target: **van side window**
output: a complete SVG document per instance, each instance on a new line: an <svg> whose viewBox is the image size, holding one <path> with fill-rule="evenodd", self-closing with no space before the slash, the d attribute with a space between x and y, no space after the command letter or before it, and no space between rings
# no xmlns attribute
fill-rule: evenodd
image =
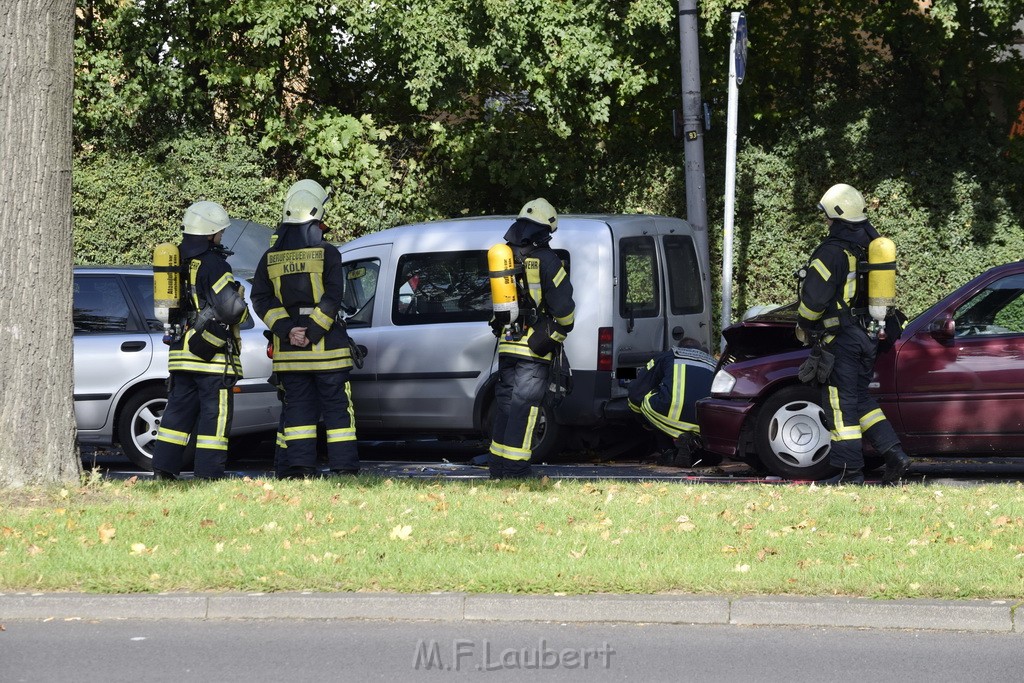
<svg viewBox="0 0 1024 683"><path fill-rule="evenodd" d="M345 289L343 297L343 303L346 309L348 327L371 327L373 310L380 266L380 261L376 259L365 259L342 264L345 277Z"/></svg>
<svg viewBox="0 0 1024 683"><path fill-rule="evenodd" d="M659 313L659 294L658 275L659 271L655 243L652 237L625 237L619 241L620 261L620 277L622 284L620 298L620 317L627 318L656 317Z"/></svg>
<svg viewBox="0 0 1024 683"><path fill-rule="evenodd" d="M395 325L408 325L459 322L482 322L491 319L492 309L486 250L454 252L414 253L401 256L397 265L395 290L392 294L392 320Z"/></svg>
<svg viewBox="0 0 1024 683"><path fill-rule="evenodd" d="M693 241L689 236L671 235L663 237L667 263L671 313L675 315L696 314L704 311L703 291L696 251Z"/></svg>

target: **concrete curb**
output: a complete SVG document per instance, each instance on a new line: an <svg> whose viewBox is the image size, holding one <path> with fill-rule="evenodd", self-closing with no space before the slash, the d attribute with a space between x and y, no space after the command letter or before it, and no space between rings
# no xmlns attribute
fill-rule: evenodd
<svg viewBox="0 0 1024 683"><path fill-rule="evenodd" d="M449 593L427 594L298 593L250 593L125 595L97 595L66 593L0 593L0 624L5 619L359 619L458 621L523 621L815 626L896 629L916 629L1024 633L1024 624L1014 624L1015 610L1020 603L1008 600L970 601L908 600L884 601L867 598L744 597L677 595L632 595L532 596Z"/></svg>

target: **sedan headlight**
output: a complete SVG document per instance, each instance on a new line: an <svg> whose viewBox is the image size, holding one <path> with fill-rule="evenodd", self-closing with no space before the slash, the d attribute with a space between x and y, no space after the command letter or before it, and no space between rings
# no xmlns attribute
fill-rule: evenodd
<svg viewBox="0 0 1024 683"><path fill-rule="evenodd" d="M735 386L736 380L730 373L723 369L715 374L710 390L712 394L725 394L731 392Z"/></svg>

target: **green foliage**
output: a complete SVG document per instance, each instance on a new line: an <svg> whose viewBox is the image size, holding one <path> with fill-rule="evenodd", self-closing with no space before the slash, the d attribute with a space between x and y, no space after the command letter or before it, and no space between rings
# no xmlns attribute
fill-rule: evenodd
<svg viewBox="0 0 1024 683"><path fill-rule="evenodd" d="M651 212L686 215L682 149L670 136L669 112L680 103L679 33L674 4L663 0L586 0L556 3L539 0L440 0L400 3L376 0L79 0L76 32L75 189L78 261L130 261L145 256L154 235L172 233L183 207L200 196L223 201L232 214L276 223L282 187L296 177L311 176L337 189L330 220L337 240L405 222L453 215L515 212L525 199L544 195L563 212ZM792 298L793 273L825 231L815 206L823 190L837 181L851 182L872 198L871 216L900 249L900 304L912 312L992 264L1021 256L1024 146L1005 137L1024 88L1022 58L1007 49L1018 35L1024 0L938 0L922 11L919 2L708 0L700 3L702 94L715 104L715 126L704 136L712 268L719 268L729 10L745 9L751 35L747 75L741 93L733 310Z"/></svg>
<svg viewBox="0 0 1024 683"><path fill-rule="evenodd" d="M232 217L240 217L276 226L286 184L268 179L267 164L254 150L235 139L219 137L186 137L165 144L150 154L108 151L82 152L75 159L73 185L75 220L74 235L76 263L149 263L154 245L164 241L180 240L180 221L185 208L193 202L205 199L221 203Z"/></svg>

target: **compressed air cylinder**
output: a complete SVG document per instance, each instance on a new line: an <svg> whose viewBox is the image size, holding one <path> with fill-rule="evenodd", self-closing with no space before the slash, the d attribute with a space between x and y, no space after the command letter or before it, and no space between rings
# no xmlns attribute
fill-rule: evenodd
<svg viewBox="0 0 1024 683"><path fill-rule="evenodd" d="M514 273L514 257L511 249L507 244L499 243L491 247L488 251L488 265L492 298L492 303L495 319L504 324L515 322L518 317L519 309Z"/></svg>
<svg viewBox="0 0 1024 683"><path fill-rule="evenodd" d="M177 315L180 307L181 291L180 266L180 257L178 247L170 243L160 243L154 249L153 259L154 313L155 317L167 326Z"/></svg>
<svg viewBox="0 0 1024 683"><path fill-rule="evenodd" d="M885 320L889 308L895 306L896 251L894 243L889 239L882 236L871 241L868 248L868 308L871 318L881 323Z"/></svg>

